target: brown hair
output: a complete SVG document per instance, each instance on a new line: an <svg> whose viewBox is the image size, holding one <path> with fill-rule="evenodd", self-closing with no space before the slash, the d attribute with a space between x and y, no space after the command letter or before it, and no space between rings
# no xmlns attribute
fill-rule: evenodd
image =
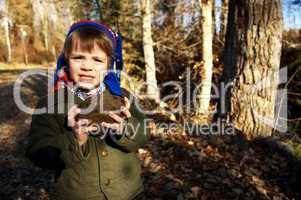
<svg viewBox="0 0 301 200"><path fill-rule="evenodd" d="M95 28L94 27L84 26L74 31L66 40L64 46L64 57L67 62L68 62L70 56L73 49L80 49L84 51L91 52L94 48L95 44L107 54L108 58L108 68L111 61L113 54L113 46L112 42L106 35L106 34Z"/></svg>

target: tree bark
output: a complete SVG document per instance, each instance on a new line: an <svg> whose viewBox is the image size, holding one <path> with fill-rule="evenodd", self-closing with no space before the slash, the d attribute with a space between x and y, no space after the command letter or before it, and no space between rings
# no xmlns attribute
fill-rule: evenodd
<svg viewBox="0 0 301 200"><path fill-rule="evenodd" d="M229 7L229 14L226 38L224 61L224 72L221 80L226 84L233 84L226 92L226 96L222 96L221 103L225 102L225 106L221 106L221 110L226 112L228 119L233 125L250 139L259 136L270 136L275 125L275 104L277 89L279 82L279 70L283 24L281 0L267 0L263 1L259 0L230 0Z"/></svg>
<svg viewBox="0 0 301 200"><path fill-rule="evenodd" d="M146 76L147 92L147 96L152 99L159 100L159 92L157 84L156 73L155 60L153 46L152 34L151 25L151 17L152 19L151 12L151 1L149 0L143 0L142 4L143 22L143 44L144 56L146 68Z"/></svg>
<svg viewBox="0 0 301 200"><path fill-rule="evenodd" d="M222 6L220 20L221 24L220 31L220 40L224 42L225 40L226 31L227 27L227 22L228 12L229 0L222 0Z"/></svg>
<svg viewBox="0 0 301 200"><path fill-rule="evenodd" d="M202 39L202 55L203 65L204 63L202 70L200 74L202 81L202 85L200 89L199 99L199 103L200 103L198 112L201 113L207 113L209 108L210 99L211 91L212 73L213 63L212 40L213 40L213 32L212 25L213 27L212 18L212 9L213 1L211 0L199 0L199 2L201 10L201 15Z"/></svg>
<svg viewBox="0 0 301 200"><path fill-rule="evenodd" d="M215 4L215 0L212 0L212 29L214 39L216 36L216 19Z"/></svg>

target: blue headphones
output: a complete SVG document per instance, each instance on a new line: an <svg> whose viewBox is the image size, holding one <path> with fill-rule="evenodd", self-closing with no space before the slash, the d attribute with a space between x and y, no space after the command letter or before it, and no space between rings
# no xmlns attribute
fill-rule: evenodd
<svg viewBox="0 0 301 200"><path fill-rule="evenodd" d="M110 92L114 95L121 96L120 79L120 75L119 70L120 72L123 68L122 45L122 39L120 34L115 33L109 28L106 25L95 22L95 21L86 20L84 21L80 21L76 23L73 24L68 32L66 38L70 37L73 32L78 29L82 27L92 27L97 29L106 34L107 37L112 41L114 54L109 68L109 72L105 77L103 83L108 87ZM56 72L54 76L54 83L57 83L59 80L59 73L61 69L65 66L68 69L64 69L67 74L66 70L69 70L69 67L64 58L64 50L60 55L57 60L57 63ZM115 65L115 70L114 68Z"/></svg>

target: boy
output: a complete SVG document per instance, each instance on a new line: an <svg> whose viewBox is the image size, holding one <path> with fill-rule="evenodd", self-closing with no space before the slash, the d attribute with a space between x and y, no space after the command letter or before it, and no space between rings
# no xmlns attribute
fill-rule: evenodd
<svg viewBox="0 0 301 200"><path fill-rule="evenodd" d="M141 167L135 151L148 140L148 131L144 125L145 116L125 97L124 90L120 88L118 72L108 72L104 76L101 71L112 70L115 66L117 70L122 70L121 38L105 26L93 21L81 21L71 26L66 38L63 51L57 62L57 76L55 80L55 95L61 90L65 92L70 89L83 100L99 95L109 95L122 97L124 101L124 108L120 115L110 112L109 116L114 122L102 122L100 127L114 130L114 134L108 134L104 138L89 134L93 128L90 120L83 118L77 118L81 110L76 104L67 107L66 113L61 114L57 112L37 115L33 115L26 155L31 161L42 168L56 170L56 188L59 199L74 200L86 199L109 200L117 200L140 199L144 190L141 175ZM46 99L41 99L37 107L45 106ZM56 99L55 106L61 103L66 104L65 100ZM63 71L63 78L58 76L58 71ZM130 131L129 135L125 134L125 130ZM131 124L135 129L128 128ZM67 103L71 104L68 98Z"/></svg>

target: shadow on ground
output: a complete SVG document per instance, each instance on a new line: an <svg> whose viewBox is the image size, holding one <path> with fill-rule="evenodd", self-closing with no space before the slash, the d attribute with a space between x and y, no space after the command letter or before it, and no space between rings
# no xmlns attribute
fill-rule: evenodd
<svg viewBox="0 0 301 200"><path fill-rule="evenodd" d="M0 119L0 198L4 200L9 199L28 199L32 200L43 199L48 199L49 193L52 194L54 181L52 172L42 170L32 165L24 156L27 135L30 122L30 115L20 111L20 110L14 100L14 90L15 82L19 75L27 70L1 70L0 73L1 80L0 87L0 108L1 112ZM21 85L21 89L20 96L24 104L33 109L39 98L47 94L47 76L35 75L25 78Z"/></svg>
<svg viewBox="0 0 301 200"><path fill-rule="evenodd" d="M301 163L278 141L272 138L265 138L249 141L241 134L237 133L237 135L229 136L215 136L211 135L205 136L192 137L188 140L193 141L194 145L188 145L180 141L168 139L164 141L158 138L153 138L151 144L148 144L146 148L150 153L152 158L157 165L161 166L158 170L150 164L144 174L147 191L147 199L235 199L301 199L301 194L298 188L300 181Z"/></svg>

